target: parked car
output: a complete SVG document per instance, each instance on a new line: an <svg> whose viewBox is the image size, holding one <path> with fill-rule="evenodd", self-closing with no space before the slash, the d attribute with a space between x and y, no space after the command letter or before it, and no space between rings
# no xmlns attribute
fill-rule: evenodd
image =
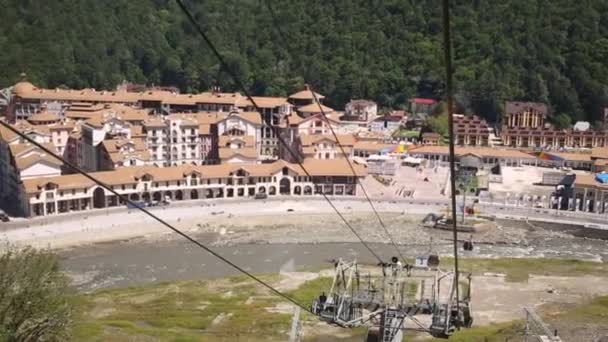
<svg viewBox="0 0 608 342"><path fill-rule="evenodd" d="M258 193L253 197L256 199L267 199L267 197L268 197L266 193Z"/></svg>
<svg viewBox="0 0 608 342"><path fill-rule="evenodd" d="M7 214L0 210L0 221L3 222L9 222L10 220Z"/></svg>

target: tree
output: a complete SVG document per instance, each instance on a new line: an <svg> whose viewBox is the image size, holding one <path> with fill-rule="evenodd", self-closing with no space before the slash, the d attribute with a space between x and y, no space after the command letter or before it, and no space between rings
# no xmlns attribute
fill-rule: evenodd
<svg viewBox="0 0 608 342"><path fill-rule="evenodd" d="M445 97L445 72L442 57L441 7L436 0L402 1L343 0L302 2L286 1L274 6L274 16L256 1L228 0L189 1L192 12L227 61L254 95L286 95L302 89L306 82L325 95L327 106L340 110L351 98L364 97L376 101L380 106L403 107L411 97ZM23 71L36 86L52 88L64 84L71 88L93 87L97 89L112 88L122 81L179 87L183 91L205 91L216 85L229 92L237 90L237 86L218 62L173 1L161 0L68 1L20 0L0 0L0 52L0 89L14 84ZM573 120L597 121L603 118L603 108L608 106L608 65L605 57L608 51L608 0L573 1L567 0L513 0L497 4L487 1L463 1L453 3L454 90L461 112L478 114L492 122L499 122L506 100L542 101L556 112L569 114Z"/></svg>
<svg viewBox="0 0 608 342"><path fill-rule="evenodd" d="M444 137L448 135L449 124L448 123L448 116L447 112L446 112L430 118L429 119L428 121L429 125L434 132L438 133Z"/></svg>
<svg viewBox="0 0 608 342"><path fill-rule="evenodd" d="M561 113L559 114L554 116L552 120L552 122L557 129L566 129L571 127L572 125L572 121L571 116L565 113Z"/></svg>
<svg viewBox="0 0 608 342"><path fill-rule="evenodd" d="M59 262L56 256L50 252L27 248L20 250L10 248L0 258L0 340L10 341L64 341L68 336L68 325L71 313L71 307L68 300L70 295L68 278L59 269Z"/></svg>

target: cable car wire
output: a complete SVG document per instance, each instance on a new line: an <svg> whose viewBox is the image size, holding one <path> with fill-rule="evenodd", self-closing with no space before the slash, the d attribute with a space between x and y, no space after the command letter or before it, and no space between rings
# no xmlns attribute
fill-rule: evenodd
<svg viewBox="0 0 608 342"><path fill-rule="evenodd" d="M368 193L362 181L356 176L356 172L352 163L345 152L344 146L340 141L333 127L329 122L329 119L319 100L319 99L312 86L308 84L310 90L315 103L316 103L332 134L336 142L340 149L340 151L346 160L351 171L362 191L381 227L382 227L390 242L402 260L406 260L389 231L368 194ZM284 46L286 46L288 50L292 51L290 42L278 22L276 14L269 0L263 0L274 23L273 27L275 27L283 41Z"/></svg>
<svg viewBox="0 0 608 342"><path fill-rule="evenodd" d="M242 268L184 232L170 224L166 221L143 207L139 204L132 201L126 196L119 193L106 184L70 162L59 156L53 151L44 146L11 125L4 121L0 120L0 124L8 129L26 141L30 143L49 155L60 161L70 168L116 196L120 199L139 210L145 214L184 238L190 242L214 256L268 289L276 295L285 299L309 313L314 314L308 307L300 303L293 298L281 292L268 283Z"/></svg>
<svg viewBox="0 0 608 342"><path fill-rule="evenodd" d="M250 93L244 85L242 81L230 66L225 62L224 58L186 6L182 0L175 0L179 7L195 29L199 34L213 53L223 69L228 73L241 91L242 91L258 113L262 116L267 126L271 128L280 144L285 148L307 176L312 180L312 176L300 160L300 156L294 152L281 136L280 132L272 122L271 118L264 117L261 110ZM324 192L321 192L322 196L341 219L344 223L366 248L379 262L383 262L382 258L369 246L357 232Z"/></svg>

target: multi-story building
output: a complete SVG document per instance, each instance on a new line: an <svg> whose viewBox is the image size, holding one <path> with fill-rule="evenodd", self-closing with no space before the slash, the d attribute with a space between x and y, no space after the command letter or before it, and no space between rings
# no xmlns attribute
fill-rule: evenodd
<svg viewBox="0 0 608 342"><path fill-rule="evenodd" d="M138 139L115 138L105 140L98 146L99 152L99 158L98 167L99 171L113 170L122 167L141 166L150 164L150 154L143 141L144 140Z"/></svg>
<svg viewBox="0 0 608 342"><path fill-rule="evenodd" d="M173 114L166 117L158 117L146 120L143 125L146 141L150 156L150 162L157 166L173 166L187 163L197 165L203 163L203 158L200 128L201 124L194 115L177 114Z"/></svg>
<svg viewBox="0 0 608 342"><path fill-rule="evenodd" d="M375 132L381 132L386 134L390 134L401 127L402 122L402 118L396 116L384 115L386 116L378 117L369 123L369 127L370 131Z"/></svg>
<svg viewBox="0 0 608 342"><path fill-rule="evenodd" d="M10 214L15 215L20 213L20 207L22 191L21 190L22 180L35 178L36 179L47 177L57 176L61 174L62 164L56 159L35 146L31 144L23 142L15 133L3 127L0 127L0 207ZM58 153L51 142L38 141L46 148L55 153Z"/></svg>
<svg viewBox="0 0 608 342"><path fill-rule="evenodd" d="M541 103L523 102L507 102L505 112L505 116L502 121L502 128L500 133L503 145L516 148L531 148L548 150L552 150L564 148L591 148L608 146L608 131L604 130L591 129L587 130L569 129L560 130L553 128L546 123L548 116L547 106Z"/></svg>
<svg viewBox="0 0 608 342"><path fill-rule="evenodd" d="M454 130L455 144L463 146L488 146L490 137L491 129L485 120L475 115L469 116L459 114L455 114L453 119L454 121Z"/></svg>
<svg viewBox="0 0 608 342"><path fill-rule="evenodd" d="M86 118L87 106L97 109L101 106L116 104L152 110L158 113L166 114L183 112L227 112L239 110L244 111L252 111L255 106L245 97L238 93L223 93L216 90L195 94L180 94L173 91L154 89L134 92L122 87L113 91L89 89L74 90L68 89L47 89L39 88L30 83L24 75L21 81L14 86L7 114L9 121L27 118L45 108L60 115L67 115L73 117L80 116ZM291 106L285 98L271 97L254 97L254 102L268 121L277 123L281 121L282 116L289 115L291 111Z"/></svg>
<svg viewBox="0 0 608 342"><path fill-rule="evenodd" d="M341 120L348 121L365 121L365 122L373 120L378 116L377 109L378 111L377 105L375 102L368 100L361 99L357 100L352 100L346 104L344 114L341 118Z"/></svg>
<svg viewBox="0 0 608 342"><path fill-rule="evenodd" d="M440 134L435 132L426 132L421 134L421 143L424 145L440 145L442 141L442 138Z"/></svg>
<svg viewBox="0 0 608 342"><path fill-rule="evenodd" d="M291 104L296 107L300 107L305 106L312 104L316 104L317 100L320 104L325 97L325 96L318 93L313 93L309 86L305 84L305 89L301 91L295 93L289 96L288 99Z"/></svg>
<svg viewBox="0 0 608 342"><path fill-rule="evenodd" d="M598 178L596 174L583 174L579 173L574 176L574 182L569 186L561 186L556 192L552 194L550 201L553 209L569 211L577 211L604 214L608 213L608 184L601 182Z"/></svg>
<svg viewBox="0 0 608 342"><path fill-rule="evenodd" d="M219 144L220 159L223 160L238 158L233 161L241 160L252 162L255 160L260 161L274 160L278 154L278 146L274 144L262 144L266 141L262 137L262 130L266 128L262 126L262 121L259 113L255 112L231 112L224 118L217 122L217 130L220 141ZM243 150L240 157L234 154L234 146L242 146Z"/></svg>
<svg viewBox="0 0 608 342"><path fill-rule="evenodd" d="M303 158L324 159L343 159L352 157L354 147L356 140L353 135L337 135L337 141L333 134L327 135L302 135L299 137ZM342 147L342 148L338 145L338 141Z"/></svg>
<svg viewBox="0 0 608 342"><path fill-rule="evenodd" d="M227 163L259 163L259 157L255 142L255 137L246 135L223 135L219 137L219 153L220 163L224 164Z"/></svg>
<svg viewBox="0 0 608 342"><path fill-rule="evenodd" d="M550 128L516 129L502 130L503 145L511 147L520 148L555 149L566 148L589 148L604 147L608 146L608 135L606 131L591 130L587 131L565 130L558 130Z"/></svg>
<svg viewBox="0 0 608 342"><path fill-rule="evenodd" d="M536 157L520 151L508 149L502 149L486 147L463 147L457 146L454 153L457 157L469 154L475 155L479 157L483 164L490 166L498 164L506 166L537 165L538 161ZM408 151L408 155L414 157L442 163L449 163L449 150L448 146L423 146Z"/></svg>
<svg viewBox="0 0 608 342"><path fill-rule="evenodd" d="M163 168L149 166L122 168L111 171L91 173L93 177L112 187L115 191L133 201L153 202L169 198L174 201L222 198L253 197L260 192L272 197L278 195L311 196L322 194L333 196L357 196L357 178L366 176L365 168L354 164L355 176L344 160L317 160L311 159L304 162L308 175L296 164L279 161L263 164L249 164L245 165L233 164L196 166L188 164ZM125 200L100 187L82 175L75 174L44 178L34 178L25 180L20 188L21 214L28 217L49 215L100 208L115 207L125 205Z"/></svg>
<svg viewBox="0 0 608 342"><path fill-rule="evenodd" d="M90 172L101 170L100 165L99 145L106 139L122 138L131 139L131 125L112 114L108 113L107 115L100 116L96 116L83 122L80 127L81 135L80 144L81 158L81 167Z"/></svg>
<svg viewBox="0 0 608 342"><path fill-rule="evenodd" d="M432 113L437 105L437 101L433 99L425 98L413 98L409 99L410 109L410 113L415 114L423 113L428 115Z"/></svg>
<svg viewBox="0 0 608 342"><path fill-rule="evenodd" d="M548 115L548 110L546 105L542 103L530 102L526 102L506 101L505 114L502 121L502 125L503 129L520 128L528 129L533 128L543 128Z"/></svg>

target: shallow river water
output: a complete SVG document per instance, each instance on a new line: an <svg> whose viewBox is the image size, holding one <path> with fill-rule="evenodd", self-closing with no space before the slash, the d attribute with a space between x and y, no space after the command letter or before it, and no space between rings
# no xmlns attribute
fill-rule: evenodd
<svg viewBox="0 0 608 342"><path fill-rule="evenodd" d="M151 242L141 239L130 241L121 241L80 247L60 252L63 267L74 279L74 283L80 290L89 291L103 288L140 285L163 281L204 279L224 277L238 274L237 270L225 264L205 251L182 239L171 239ZM361 243L320 243L316 244L242 244L212 248L218 253L245 269L254 273L275 273L281 271L294 271L300 269L330 267L331 260L339 258L351 259L356 257L359 262L365 264L373 264L377 261ZM577 238L550 237L534 241L525 246L519 245L504 245L476 244L472 252L459 251L463 257L534 257L571 258L601 261L608 261L608 241ZM400 246L403 256L412 257L428 253L429 245L404 245ZM371 248L385 260L396 254L392 246L383 244L370 244ZM432 250L442 255L450 255L453 251L449 241L436 241ZM202 234L196 237L202 242L210 245L219 238L216 234Z"/></svg>

